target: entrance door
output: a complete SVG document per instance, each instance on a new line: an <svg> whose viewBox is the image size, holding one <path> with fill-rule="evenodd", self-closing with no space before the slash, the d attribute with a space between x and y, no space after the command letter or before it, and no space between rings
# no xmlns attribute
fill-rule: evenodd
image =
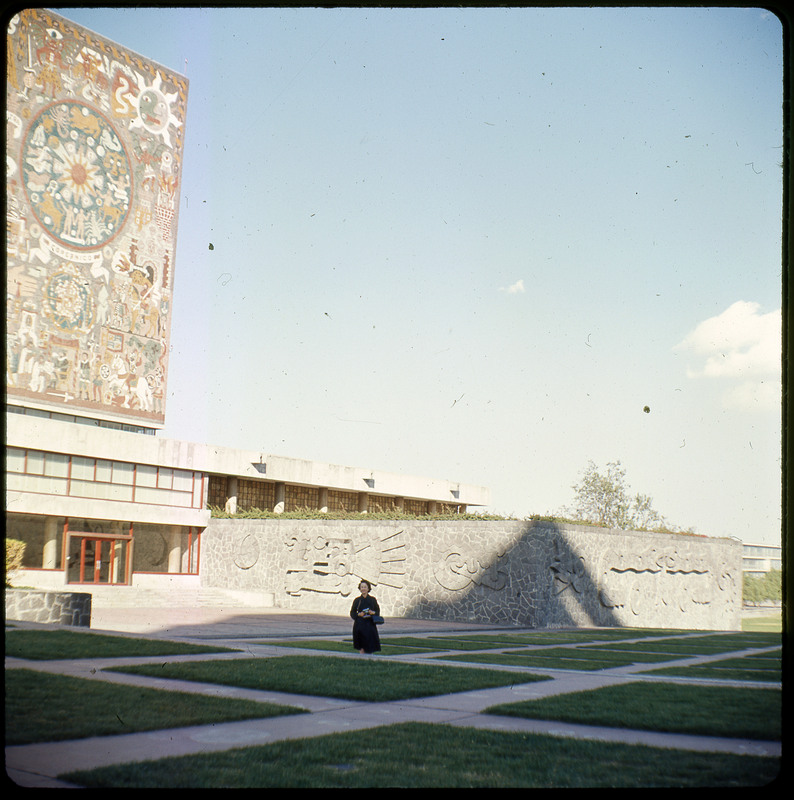
<svg viewBox="0 0 794 800"><path fill-rule="evenodd" d="M128 541L109 538L100 538L70 533L69 546L68 583L105 584L126 583L126 566Z"/></svg>

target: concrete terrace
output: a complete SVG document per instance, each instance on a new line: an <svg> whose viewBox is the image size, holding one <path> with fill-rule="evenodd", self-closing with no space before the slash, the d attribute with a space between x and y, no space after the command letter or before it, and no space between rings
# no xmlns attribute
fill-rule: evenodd
<svg viewBox="0 0 794 800"><path fill-rule="evenodd" d="M659 664L635 664L590 672L532 668L532 673L548 675L552 680L448 695L378 703L370 703L103 672L105 667L163 661L160 657L89 659L70 661L28 661L6 657L6 669L23 668L87 679L290 705L308 710L309 714L56 742L6 747L6 768L9 778L21 787L70 788L56 776L65 772L122 763L209 752L414 721L505 731L514 731L690 750L780 757L781 742L732 739L622 729L486 715L483 710L497 703L514 702L640 680L723 684L727 682L642 675ZM413 663L454 651L437 650L419 654L392 656L361 656L351 650L350 654L268 645L267 640L295 640L350 636L350 623L345 618L272 609L203 608L95 608L91 631L226 646L239 652L168 657L168 661L266 657L305 654L315 657L384 658ZM400 619L388 621L382 630L383 642L396 635L431 636L505 631L496 626ZM667 661L663 666L700 664L726 657L725 653ZM34 623L13 622L14 628L55 628ZM735 656L768 651L774 647L730 653ZM742 686L770 688L770 684L741 682ZM521 671L518 667L488 665L493 669ZM511 628L510 633L535 632Z"/></svg>

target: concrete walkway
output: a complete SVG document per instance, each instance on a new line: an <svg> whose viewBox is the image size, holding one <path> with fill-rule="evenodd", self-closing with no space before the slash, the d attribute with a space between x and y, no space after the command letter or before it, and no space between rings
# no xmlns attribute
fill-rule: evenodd
<svg viewBox="0 0 794 800"><path fill-rule="evenodd" d="M481 712L492 705L598 688L637 680L656 680L724 684L720 681L696 681L641 674L660 665L654 663L587 672L532 668L533 673L549 675L551 680L448 695L380 703L368 703L102 672L106 666L163 662L161 656L145 658L83 659L78 661L28 661L6 658L6 669L18 667L94 680L289 705L309 711L305 714L68 741L6 747L6 771L11 780L21 787L70 788L55 776L69 771L174 756L204 753L412 721L505 731L513 731L707 752L781 756L781 743L661 733L485 715ZM382 658L340 653L277 647L266 644L267 639L349 637L351 624L344 618L269 609L220 610L96 609L91 630L96 632L117 633L244 649L234 653L168 657L169 661L281 656L303 652L317 657ZM499 631L497 626L390 619L382 631L384 642L392 635L422 635ZM721 654L665 663L694 664L727 657ZM419 662L428 656L388 656L389 661ZM13 623L20 628L52 628L31 623ZM489 667L521 673L517 667ZM751 684L768 688L770 684Z"/></svg>

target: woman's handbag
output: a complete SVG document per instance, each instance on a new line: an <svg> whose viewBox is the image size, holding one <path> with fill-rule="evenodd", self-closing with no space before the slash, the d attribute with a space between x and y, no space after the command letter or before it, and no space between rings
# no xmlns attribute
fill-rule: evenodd
<svg viewBox="0 0 794 800"><path fill-rule="evenodd" d="M384 619L382 616L376 615L372 615L371 618L375 625L380 625L384 624Z"/></svg>

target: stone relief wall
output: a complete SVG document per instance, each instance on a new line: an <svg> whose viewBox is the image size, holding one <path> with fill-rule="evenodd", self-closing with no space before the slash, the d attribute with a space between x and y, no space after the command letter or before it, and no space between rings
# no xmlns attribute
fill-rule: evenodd
<svg viewBox="0 0 794 800"><path fill-rule="evenodd" d="M347 615L361 577L370 581L385 616L486 622L535 627L602 626L673 627L693 629L738 629L741 604L741 543L733 540L558 525L544 522L270 520L212 519L202 538L202 584L209 586L274 595L278 607Z"/></svg>

